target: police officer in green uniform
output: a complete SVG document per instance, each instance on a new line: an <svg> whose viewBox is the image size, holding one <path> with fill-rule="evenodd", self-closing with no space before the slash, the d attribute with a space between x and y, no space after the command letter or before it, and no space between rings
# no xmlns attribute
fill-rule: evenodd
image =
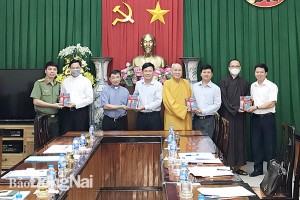
<svg viewBox="0 0 300 200"><path fill-rule="evenodd" d="M35 132L34 136L35 142L35 150L40 148L38 141L39 137L37 129L38 117L45 115L49 116L48 117L48 128L49 140L59 135L59 130L58 109L64 108L58 101L59 96L60 92L60 85L55 79L57 72L58 66L55 62L51 61L45 64L45 71L46 77L38 80L35 83L32 91L30 96L33 100L34 108L36 112L35 123L34 121Z"/></svg>

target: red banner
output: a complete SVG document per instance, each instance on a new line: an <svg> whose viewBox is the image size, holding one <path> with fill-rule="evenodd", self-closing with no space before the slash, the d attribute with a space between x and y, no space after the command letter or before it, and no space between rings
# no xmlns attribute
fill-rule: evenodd
<svg viewBox="0 0 300 200"><path fill-rule="evenodd" d="M128 0L125 2L122 0L102 0L102 11L103 15L102 26L103 28L102 33L102 57L113 57L113 69L124 69L126 62L131 62L134 57L143 54L143 50L140 45L141 38L144 34L151 33L156 39L156 46L154 49L154 54L164 57L168 66L175 62L181 62L177 59L183 56L183 0L132 0ZM155 15L146 10L156 10L158 1L161 10L168 10L170 11L162 15L165 24L158 19L150 23L154 16ZM115 25L111 24L115 21ZM155 16L158 18L161 16Z"/></svg>

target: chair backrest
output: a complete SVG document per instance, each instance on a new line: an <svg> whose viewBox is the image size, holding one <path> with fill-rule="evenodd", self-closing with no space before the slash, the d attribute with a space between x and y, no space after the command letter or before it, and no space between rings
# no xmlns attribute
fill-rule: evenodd
<svg viewBox="0 0 300 200"><path fill-rule="evenodd" d="M214 115L214 130L212 139L215 144L217 145L217 143L220 131L219 132L220 126L220 115L216 112Z"/></svg>
<svg viewBox="0 0 300 200"><path fill-rule="evenodd" d="M291 198L292 196L292 185L294 169L295 151L295 128L292 126L288 124L284 123L282 123L282 137L280 151L278 159L279 161L283 166L286 170L286 175L284 176L283 183L284 181L282 188L281 186L281 191L287 198Z"/></svg>
<svg viewBox="0 0 300 200"><path fill-rule="evenodd" d="M299 200L299 190L300 172L300 158L299 160L300 152L300 135L295 134L294 139L295 137L295 159L294 164L295 162L294 169L294 178L293 195L293 199L297 199Z"/></svg>
<svg viewBox="0 0 300 200"><path fill-rule="evenodd" d="M221 117L219 115L215 116L215 123L216 121L216 117L218 117L217 120L218 118L217 124L214 125L219 127L217 129L215 126L215 131L214 133L213 140L218 149L218 154L220 159L224 161L226 164L227 154L228 156L229 138L229 133L230 135L229 126L229 121L223 117Z"/></svg>
<svg viewBox="0 0 300 200"><path fill-rule="evenodd" d="M46 115L41 115L43 116L39 116L37 120L37 124L35 124L35 128L34 132L35 136L34 144L35 148L34 149L36 150L43 146L49 141L48 124L48 116Z"/></svg>
<svg viewBox="0 0 300 200"><path fill-rule="evenodd" d="M223 153L224 160L226 160L228 155L229 143L229 137L230 133L229 128L229 121L223 117L221 119L221 126L220 130L222 133L222 138L221 142L222 144L222 148L221 150Z"/></svg>

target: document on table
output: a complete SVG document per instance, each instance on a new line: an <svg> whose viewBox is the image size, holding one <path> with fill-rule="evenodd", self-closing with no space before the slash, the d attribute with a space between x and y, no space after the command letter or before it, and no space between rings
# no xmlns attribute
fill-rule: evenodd
<svg viewBox="0 0 300 200"><path fill-rule="evenodd" d="M222 198L239 197L250 196L254 196L255 194L253 193L241 186L233 186L229 187L218 187L220 188L214 187L211 188L203 187L198 188L198 190L202 195L207 196L214 196L217 198Z"/></svg>
<svg viewBox="0 0 300 200"><path fill-rule="evenodd" d="M215 159L215 157L212 153L208 152L189 152L187 153L178 153L178 154L180 158L189 159L197 159L208 160Z"/></svg>
<svg viewBox="0 0 300 200"><path fill-rule="evenodd" d="M219 158L215 158L215 156L210 152L191 152L189 153L179 153L179 155L180 159L184 162L195 163L222 163Z"/></svg>
<svg viewBox="0 0 300 200"><path fill-rule="evenodd" d="M52 145L52 146L48 148L48 149L43 152L43 154L55 154L62 153L66 154L68 152L72 152L72 145Z"/></svg>
<svg viewBox="0 0 300 200"><path fill-rule="evenodd" d="M195 176L204 177L224 176L230 176L234 175L230 169L230 167L224 166L212 166L208 167L196 166L194 167L188 167L189 172Z"/></svg>
<svg viewBox="0 0 300 200"><path fill-rule="evenodd" d="M0 200L2 199L5 200L14 200L16 196L18 193L22 194L22 200L25 199L26 199L26 198L30 193L30 191L16 191L14 195L10 196L8 195L6 196L2 195L0 196ZM12 190L8 190L11 191L12 193Z"/></svg>
<svg viewBox="0 0 300 200"><path fill-rule="evenodd" d="M60 156L30 156L24 161L25 163L30 162L58 162Z"/></svg>
<svg viewBox="0 0 300 200"><path fill-rule="evenodd" d="M7 179L12 178L23 179L40 178L47 177L47 169L43 169L37 170L33 168L29 168L25 170L14 170L9 172L1 178Z"/></svg>

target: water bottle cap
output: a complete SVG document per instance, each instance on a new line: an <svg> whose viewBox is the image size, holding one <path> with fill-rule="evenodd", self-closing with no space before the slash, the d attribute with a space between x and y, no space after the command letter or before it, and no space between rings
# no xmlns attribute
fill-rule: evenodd
<svg viewBox="0 0 300 200"><path fill-rule="evenodd" d="M84 133L82 133L81 136L84 136Z"/></svg>
<svg viewBox="0 0 300 200"><path fill-rule="evenodd" d="M205 198L205 196L200 194L198 196L198 200L204 200Z"/></svg>
<svg viewBox="0 0 300 200"><path fill-rule="evenodd" d="M54 168L54 167L51 163L50 165L49 163L48 168Z"/></svg>
<svg viewBox="0 0 300 200"><path fill-rule="evenodd" d="M18 193L16 196L16 198L22 198L22 194Z"/></svg>
<svg viewBox="0 0 300 200"><path fill-rule="evenodd" d="M62 152L60 155L61 157L65 155L63 154Z"/></svg>

